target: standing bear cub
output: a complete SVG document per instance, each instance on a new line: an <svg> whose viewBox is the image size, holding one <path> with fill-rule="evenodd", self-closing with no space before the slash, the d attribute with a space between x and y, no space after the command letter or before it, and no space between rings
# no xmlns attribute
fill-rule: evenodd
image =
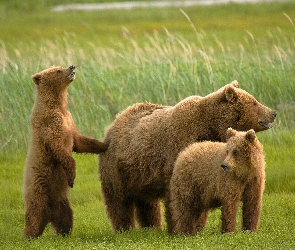
<svg viewBox="0 0 295 250"><path fill-rule="evenodd" d="M276 112L258 102L252 95L240 88L236 80L220 89L204 97L194 96L185 99L173 106L164 106L148 103L140 103L132 105L120 113L106 131L104 142L109 144L107 151L99 156L99 168L103 194L107 212L114 230L127 230L135 226L135 218L141 227L154 227L161 228L161 212L160 199L165 198L167 225L170 226L169 217L170 219L168 203L169 184L175 161L180 151L196 141L226 141L226 132L229 127L241 131L253 129L257 132L269 129L276 116Z"/></svg>
<svg viewBox="0 0 295 250"><path fill-rule="evenodd" d="M236 226L236 217L240 200L243 204L242 211L243 218L242 223L242 229L252 231L257 230L260 216L265 180L265 165L263 148L256 137L254 130L250 130L246 132L238 132L230 128L227 132L227 143L209 141L192 144L179 154L175 164L170 184L170 208L172 225L170 234L186 234L193 235L197 230L201 230L205 226L210 210L221 206L222 215L221 216L222 223L221 230L224 233L234 231Z"/></svg>
<svg viewBox="0 0 295 250"><path fill-rule="evenodd" d="M98 154L107 150L107 145L97 140L81 135L77 129L70 113L67 109L67 90L69 85L75 78L75 67L71 66L67 68L57 67L52 67L32 76L33 81L36 85L36 92L35 101L31 115L31 125L32 133L24 173L25 224L26 223L24 235L29 238L35 238L41 235L46 225L50 222L57 233L65 236L71 232L73 225L73 213L68 198L68 191L69 187L73 187L75 176L75 162L72 156L72 151L79 153L94 153Z"/></svg>

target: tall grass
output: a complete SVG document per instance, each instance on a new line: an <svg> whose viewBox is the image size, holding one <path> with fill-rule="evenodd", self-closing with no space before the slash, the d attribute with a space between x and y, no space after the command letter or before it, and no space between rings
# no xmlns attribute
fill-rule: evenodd
<svg viewBox="0 0 295 250"><path fill-rule="evenodd" d="M295 78L294 69L294 38L285 37L282 31L274 31L270 34L266 45L264 41L258 40L249 32L245 32L244 40L237 44L221 43L218 37L213 35L214 41L210 44L203 42L211 35L203 31L196 31L196 38L193 42L174 35L166 31L166 36L160 36L156 33L146 37L146 41L142 47L124 30L128 45L118 43L115 48L105 48L97 47L93 41L86 43L83 49L76 45L73 35L69 34L63 39L47 40L40 46L36 46L33 42L29 45L21 45L9 54L4 43L0 44L0 70L1 98L0 103L1 115L0 119L1 149L10 152L23 152L27 148L29 128L29 116L34 98L34 85L31 79L31 75L52 65L68 66L73 64L77 66L77 75L76 79L69 88L69 107L78 126L82 132L98 138L103 137L105 127L111 123L117 113L133 103L149 101L166 105L173 105L185 97L196 94L204 96L214 91L235 79L240 83L241 87L249 92L261 102L270 107L278 110L278 116L274 129L294 129L295 87L293 83ZM30 55L30 59L24 58L23 55Z"/></svg>
<svg viewBox="0 0 295 250"><path fill-rule="evenodd" d="M294 153L295 109L294 39L287 36L280 30L269 31L267 43L263 40L256 39L250 32L245 32L244 40L237 44L229 41L222 42L217 36L195 29L195 40L189 41L182 37L171 34L167 29L164 37L156 32L152 35L147 35L145 43L141 45L129 34L128 30L123 29L125 39L124 43L117 42L114 47L104 48L96 46L95 41L90 41L81 48L75 42L75 35L67 34L64 39L46 40L40 47L33 43L29 46L20 45L13 53L9 53L3 43L0 48L0 76L1 92L0 107L1 111L0 122L0 155L9 155L13 153L24 155L28 144L30 129L29 117L34 100L34 84L31 79L31 75L52 65L68 66L73 64L77 66L77 74L76 79L69 88L69 108L79 129L83 134L102 139L106 128L114 119L117 113L134 103L147 101L167 105L173 105L184 98L191 95L207 95L235 79L239 82L241 87L250 93L262 103L278 111L278 116L271 131L262 132L259 136L265 147L267 158L267 178L266 188L267 192L293 192L295 188L295 174L293 170ZM30 59L24 58L23 54L31 54ZM212 43L206 42L212 39Z"/></svg>

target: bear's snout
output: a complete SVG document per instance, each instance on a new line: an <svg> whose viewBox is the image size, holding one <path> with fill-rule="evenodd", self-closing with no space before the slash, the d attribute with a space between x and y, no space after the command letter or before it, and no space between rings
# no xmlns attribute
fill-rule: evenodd
<svg viewBox="0 0 295 250"><path fill-rule="evenodd" d="M268 115L258 122L258 123L261 127L262 129L256 131L259 131L268 129L272 128L272 124L270 123L273 123L277 115L277 112L274 110L269 110Z"/></svg>
<svg viewBox="0 0 295 250"><path fill-rule="evenodd" d="M272 114L274 120L276 118L277 114L278 113L274 110Z"/></svg>
<svg viewBox="0 0 295 250"><path fill-rule="evenodd" d="M67 72L70 74L66 77L71 81L73 81L75 78L75 67L76 66L72 65L68 67Z"/></svg>
<svg viewBox="0 0 295 250"><path fill-rule="evenodd" d="M224 172L228 172L229 170L228 166L224 161L221 165L221 166L224 171Z"/></svg>

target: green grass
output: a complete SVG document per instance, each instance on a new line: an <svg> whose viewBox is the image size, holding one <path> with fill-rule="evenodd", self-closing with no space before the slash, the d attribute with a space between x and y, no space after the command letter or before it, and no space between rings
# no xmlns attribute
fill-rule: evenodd
<svg viewBox="0 0 295 250"><path fill-rule="evenodd" d="M294 247L294 237L295 229L293 224L295 214L292 202L294 198L294 193L268 192L264 195L262 215L259 230L254 233L244 233L240 231L241 216L239 212L236 233L223 235L220 232L220 210L215 210L210 216L204 231L195 237L169 237L165 230L159 231L154 229L142 230L137 229L129 232L119 234L112 232L109 222L106 216L104 207L100 193L100 186L97 174L97 156L82 156L74 155L77 162L77 177L74 188L70 192L70 197L74 213L74 229L72 235L66 238L55 236L49 225L40 239L31 241L25 240L22 236L24 226L23 209L23 202L21 198L21 174L24 158L21 156L1 161L1 174L0 221L1 249L139 249L191 249L195 248L206 249L290 249Z"/></svg>
<svg viewBox="0 0 295 250"><path fill-rule="evenodd" d="M295 126L295 63L294 59L295 3L239 4L204 7L194 7L181 10L171 8L127 11L80 12L52 13L50 7L62 1L51 0L43 1L0 1L0 167L0 227L1 249L195 249L291 249L295 247L293 238L295 231L293 224L295 215L293 205L295 186L294 158L295 146L294 140ZM30 76L52 65L68 66L74 64L77 68L76 80L69 87L69 108L79 129L83 134L102 139L106 128L114 119L116 114L133 103L148 101L172 106L189 95L207 95L235 79L239 82L241 87L250 93L262 103L279 111L273 129L257 134L266 152L266 185L261 222L258 232L252 234L239 232L227 235L220 235L220 211L212 212L205 231L194 237L169 237L165 231L149 230L136 230L120 234L113 233L105 213L98 178L97 157L89 155L83 156L74 155L77 162L77 178L70 197L75 214L74 232L69 238L56 237L48 226L40 240L28 241L21 238L24 226L22 191L22 175L29 136L29 116L34 100L34 85Z"/></svg>
<svg viewBox="0 0 295 250"><path fill-rule="evenodd" d="M288 49L293 46L286 35L282 35L280 44L270 38L271 48L266 48L247 36L248 40L223 48L214 48L212 43L203 43L201 37L199 41L190 41L172 34L167 31L165 39L156 34L146 37L145 45L141 46L131 36L129 46L118 43L116 48L97 47L92 43L84 45L85 51L75 43L75 36L69 36L62 39L48 40L43 44L36 46L32 43L23 51L19 51L13 56L7 55L7 51L3 48L1 60L2 72L0 76L0 81L2 85L0 102L2 114L0 122L0 128L2 147L9 152L19 151L23 152L27 148L29 128L29 114L33 104L34 86L30 76L50 65L61 65L66 66L74 64L77 66L77 78L71 85L69 89L69 106L78 127L82 132L102 139L105 127L111 123L117 113L133 103L148 101L172 106L185 97L196 94L204 96L214 91L235 79L239 82L241 87L251 93L262 103L278 111L278 117L275 125L276 129L294 129L295 120L294 115L295 88L294 84L295 76L293 72L294 66L294 50ZM211 34L202 32L203 38ZM29 58L23 55L30 54Z"/></svg>
<svg viewBox="0 0 295 250"><path fill-rule="evenodd" d="M176 34L180 34L191 39L195 39L195 35L191 31L191 27L184 16L179 9L175 8L159 9L135 9L134 11L122 10L109 10L97 12L96 11L90 12L72 11L61 13L50 11L50 8L56 4L62 4L61 1L38 1L37 3L33 1L20 1L14 0L8 1L0 2L0 14L2 9L0 32L2 41L9 42L13 47L21 41L26 42L34 41L36 43L41 43L48 39L53 39L57 37L63 37L67 34L76 34L75 40L82 46L90 40L94 41L98 45L114 45L118 39L121 41L124 34L122 27L127 28L132 36L136 37L141 43L145 42L145 34L151 34L156 31L164 35L163 27ZM288 19L284 15L285 12L291 19L295 20L295 5L291 1L286 3L273 3L252 5L248 4L243 5L237 4L183 8L184 11L189 15L197 29L199 30L216 34L221 40L231 44L237 43L241 41L245 35L245 31L250 31L257 38L265 38L268 32L272 33L275 28L283 28L290 38L294 30ZM207 37L208 41L212 41L212 37ZM21 26L22 22L27 25ZM78 2L89 2L86 0Z"/></svg>
<svg viewBox="0 0 295 250"><path fill-rule="evenodd" d="M294 163L295 157L294 153L295 147L293 136L294 134L294 130L290 131L284 130L272 130L265 133L259 133L258 137L264 146L264 151L266 155L266 187L265 192L269 194L276 193L295 193L295 180Z"/></svg>

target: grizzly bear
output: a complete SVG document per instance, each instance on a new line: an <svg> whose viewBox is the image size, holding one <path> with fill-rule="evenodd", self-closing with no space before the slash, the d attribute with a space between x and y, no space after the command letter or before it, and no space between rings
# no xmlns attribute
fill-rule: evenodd
<svg viewBox="0 0 295 250"><path fill-rule="evenodd" d="M276 116L276 112L260 104L255 98L245 91L239 88L239 84L235 81L204 97L197 96L187 98L173 106L164 106L147 103L134 104L120 113L106 131L104 142L109 145L107 151L99 155L99 169L103 195L108 216L112 224L113 229L117 231L126 230L135 226L135 215L139 226L161 228L161 212L160 199L167 198L167 193L174 164L179 152L192 143L206 140L226 142L226 132L229 127L243 131L253 129L257 132L269 129ZM169 221L169 208L166 204L166 213ZM169 200L165 199L167 204ZM167 221L169 227L170 223Z"/></svg>
<svg viewBox="0 0 295 250"><path fill-rule="evenodd" d="M65 236L71 232L73 225L73 213L68 198L68 191L69 187L73 187L75 176L75 161L72 155L72 151L79 153L94 153L98 154L107 150L107 144L101 142L97 140L81 135L77 129L70 113L67 109L67 90L69 85L75 78L75 67L71 66L67 68L57 67L52 67L32 76L33 81L36 85L36 92L35 101L31 115L31 127L32 131L24 173L24 182L25 218L25 228L24 235L29 238L35 238L41 235L46 225L50 222L57 233Z"/></svg>
<svg viewBox="0 0 295 250"><path fill-rule="evenodd" d="M265 180L265 165L263 148L256 137L254 130L250 130L246 132L238 132L230 128L227 133L227 143L209 141L193 143L182 151L177 158L170 183L170 201L169 206L171 214L171 234L184 234L193 235L197 230L201 230L205 226L210 210L221 206L222 233L231 232L235 231L236 223L236 217L240 201L242 201L243 229L252 231L257 230L260 216Z"/></svg>

